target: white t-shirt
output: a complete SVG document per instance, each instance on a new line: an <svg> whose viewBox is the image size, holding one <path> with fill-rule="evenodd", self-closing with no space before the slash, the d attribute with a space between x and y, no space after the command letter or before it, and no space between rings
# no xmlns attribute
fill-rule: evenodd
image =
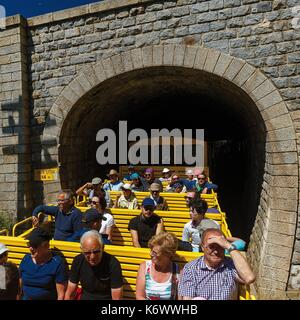
<svg viewBox="0 0 300 320"><path fill-rule="evenodd" d="M189 222L185 224L183 231L182 237L182 241L186 241L191 243L192 247L197 251L199 251L199 247L201 239L200 238L199 230L195 227L193 225L192 221L189 221ZM209 219L209 220L214 221L219 230L220 229L220 225L215 220Z"/></svg>
<svg viewBox="0 0 300 320"><path fill-rule="evenodd" d="M103 215L107 220L106 221L102 220L101 227L99 232L102 234L107 234L107 228L112 227L114 224L114 219L112 215L108 213L105 212Z"/></svg>

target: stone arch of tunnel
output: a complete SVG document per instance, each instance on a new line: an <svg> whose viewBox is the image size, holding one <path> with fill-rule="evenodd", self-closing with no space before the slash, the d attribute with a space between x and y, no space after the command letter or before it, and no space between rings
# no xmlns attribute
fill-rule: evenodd
<svg viewBox="0 0 300 320"><path fill-rule="evenodd" d="M209 153L212 179L220 185L221 206L227 213L229 222L235 235L248 239L252 233L248 254L259 279L264 271L259 261L267 255L267 244L272 233L268 227L273 214L278 210L276 199L282 197L280 190L286 187L276 170L277 166L287 163L296 149L294 128L286 107L278 91L267 77L257 69L245 62L212 49L200 47L192 47L165 45L132 50L85 67L69 85L64 89L50 111L42 139L56 138L58 146L47 148L47 152L60 163L60 180L56 183L45 184L45 195L49 195L63 187L74 188L96 175L104 175L108 167L98 166L95 155L100 142L96 142L96 134L99 129L108 128L118 131L118 120L128 120L128 129L141 128L148 130L152 128L166 128L170 130L174 128L205 128L205 138L211 147ZM292 238L285 244L289 249L291 258L293 246ZM277 119L281 117L286 122L285 129ZM290 267L286 267L287 277ZM294 200L298 204L297 194Z"/></svg>

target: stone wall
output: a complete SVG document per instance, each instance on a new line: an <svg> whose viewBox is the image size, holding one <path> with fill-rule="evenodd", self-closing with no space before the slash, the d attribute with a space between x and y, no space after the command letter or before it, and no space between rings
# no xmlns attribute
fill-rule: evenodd
<svg viewBox="0 0 300 320"><path fill-rule="evenodd" d="M287 289L299 289L300 268L299 253L300 242L299 229L299 183L298 179L300 142L299 138L300 120L299 101L300 97L299 30L293 29L292 22L294 15L292 11L298 1L292 0L259 1L255 0L220 0L200 1L194 0L160 1L121 1L114 0L93 4L29 19L27 30L27 55L29 59L30 126L31 132L32 168L43 167L43 158L46 165L58 163L49 155L57 153L57 139L46 141L47 150L42 149L41 144L46 120L51 108L64 89L77 75L98 62L111 57L111 63L118 65L116 54L127 52L133 49L162 44L175 44L201 46L215 50L243 60L262 71L275 84L276 92L257 80L252 89L263 98L265 93L269 91L269 108L262 111L268 133L266 148L266 159L263 189L259 208L249 250L249 257L258 276L263 297L284 297ZM3 38L14 39L14 36L24 32L24 24L17 20L15 25L0 33L0 52L6 52L0 56L2 83L6 83L1 92L1 107L6 102L14 101L21 94L25 100L21 100L15 105L26 106L26 73L21 72L26 65L26 55L20 57L16 63L7 64L8 54L13 46L10 41L17 41L20 49L20 40L5 40L1 42ZM7 182L19 176L22 182L22 173L16 175L20 160L16 161L18 155L14 146L11 152L0 164L0 181ZM13 180L8 188L12 188L11 192L0 191L0 196L5 210L13 209L14 195L17 191L18 181ZM1 138L1 144L10 147L17 145L21 136L16 133L6 133L6 139ZM8 126L8 113L1 108L2 129ZM90 86L87 74L82 77L81 87ZM15 80L6 75L16 70L21 79ZM49 184L47 190L57 191L57 184ZM43 185L35 185L34 189L43 194ZM0 188L6 189L8 185L1 183ZM14 121L20 117L14 114ZM24 124L21 130L26 133ZM219 58L216 53L212 58ZM279 102L282 96L284 103ZM273 143L280 140L278 144Z"/></svg>
<svg viewBox="0 0 300 320"><path fill-rule="evenodd" d="M1 213L6 213L16 218L17 214L21 217L32 207L30 187L31 181L30 137L29 118L29 98L27 72L27 42L26 21L19 16L6 19L6 30L0 31L0 81L1 85L0 90L0 128L1 132L0 143L0 203Z"/></svg>

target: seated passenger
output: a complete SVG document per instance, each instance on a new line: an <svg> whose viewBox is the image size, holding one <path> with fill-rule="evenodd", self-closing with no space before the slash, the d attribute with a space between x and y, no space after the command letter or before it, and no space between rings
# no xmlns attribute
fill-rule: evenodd
<svg viewBox="0 0 300 320"><path fill-rule="evenodd" d="M167 168L164 168L162 171L162 177L158 179L162 182L166 182L170 183L171 181L171 170Z"/></svg>
<svg viewBox="0 0 300 320"><path fill-rule="evenodd" d="M102 219L101 226L99 231L102 236L102 237L104 244L112 244L112 231L115 224L113 216L109 213L105 211L106 207L106 202L102 200L104 199L100 199L97 197L92 197L91 207L97 210L106 220Z"/></svg>
<svg viewBox="0 0 300 320"><path fill-rule="evenodd" d="M197 180L198 179L194 177L194 174L192 169L188 169L186 173L187 177L187 179L183 179L182 181L184 185L186 188L187 192L195 189L196 184Z"/></svg>
<svg viewBox="0 0 300 320"><path fill-rule="evenodd" d="M131 219L128 226L128 230L130 230L132 238L133 245L136 247L140 247L147 248L147 244L151 237L159 233L164 230L163 220L159 216L154 213L155 208L155 204L152 198L145 198L142 203L141 211L140 215Z"/></svg>
<svg viewBox="0 0 300 320"><path fill-rule="evenodd" d="M208 207L206 201L205 201L201 199L195 199L191 204L190 209L191 221L185 224L183 231L182 237L182 241L189 242L190 242L193 248L193 252L199 252L200 238L199 231L197 228L200 224L202 220L203 220ZM215 224L216 228L220 229L220 225L215 221L210 219L206 219L209 220Z"/></svg>
<svg viewBox="0 0 300 320"><path fill-rule="evenodd" d="M106 207L111 208L113 205L113 201L112 203L111 197L109 192L105 192L103 188L101 188L94 196L98 197L100 200L101 202L103 198L104 201L106 201ZM93 198L89 199L88 205L91 206L92 199Z"/></svg>
<svg viewBox="0 0 300 320"><path fill-rule="evenodd" d="M160 189L161 193L163 191L163 187L161 181L157 178L154 177L154 169L152 168L148 168L145 170L144 177L141 177L142 185L143 183L144 189L145 191L149 191L150 185L153 183L158 183L160 185Z"/></svg>
<svg viewBox="0 0 300 320"><path fill-rule="evenodd" d="M131 176L132 183L131 186L131 190L134 192L139 191L137 192L142 192L146 191L144 186L142 182L139 174L137 173L133 173Z"/></svg>
<svg viewBox="0 0 300 320"><path fill-rule="evenodd" d="M190 208L191 204L194 199L196 195L196 192L194 191L189 191L184 198L185 198L186 204L187 207Z"/></svg>
<svg viewBox="0 0 300 320"><path fill-rule="evenodd" d="M171 175L171 181L169 185L166 188L166 192L177 192L174 190L179 187L178 182L182 187L182 189L177 189L177 191L181 190L181 191L177 193L183 192L182 193L186 192L186 188L187 187L183 186L183 180L179 178L179 175L175 173ZM174 186L176 183L176 188Z"/></svg>
<svg viewBox="0 0 300 320"><path fill-rule="evenodd" d="M63 258L59 255L57 255L49 250L50 245L49 244L51 237L46 231L39 227L31 232L28 238L29 243L28 244L30 252L24 256L19 266L21 282L22 296L22 300L63 300L66 288L68 278L67 275L67 266Z"/></svg>
<svg viewBox="0 0 300 320"><path fill-rule="evenodd" d="M150 193L150 198L154 201L156 208L154 209L159 210L169 210L167 202L164 197L160 196L160 185L156 183L152 183L150 186L149 190L151 194Z"/></svg>
<svg viewBox="0 0 300 320"><path fill-rule="evenodd" d="M128 181L132 181L132 179L131 175L135 173L136 173L135 170L135 169L134 165L129 165L128 167L128 171L127 176L126 174L123 178L123 180Z"/></svg>
<svg viewBox="0 0 300 320"><path fill-rule="evenodd" d="M76 256L73 260L69 276L69 280L65 298L65 300L74 300L79 281L82 287L82 291L81 300L120 300L122 297L122 291L123 281L120 263L115 257L109 254L104 251L104 246L101 235L94 229L83 234L80 240L80 246L82 253Z"/></svg>
<svg viewBox="0 0 300 320"><path fill-rule="evenodd" d="M99 192L102 187L102 179L98 177L94 177L91 182L88 182L86 183L77 190L76 193L78 195L84 195L88 197L90 199Z"/></svg>
<svg viewBox="0 0 300 320"><path fill-rule="evenodd" d="M110 181L104 184L103 188L105 192L112 191L120 191L122 186L123 186L123 182L119 180L119 174L116 170L112 169L112 171L111 169L108 175L108 179L109 177Z"/></svg>
<svg viewBox="0 0 300 320"><path fill-rule="evenodd" d="M179 268L177 264L172 261L176 253L178 240L175 235L171 233L162 232L150 238L148 245L151 250L150 253L151 260L148 260L141 263L138 271L136 283L136 300L177 300L177 287L179 279Z"/></svg>
<svg viewBox="0 0 300 320"><path fill-rule="evenodd" d="M19 271L17 266L13 262L8 261L8 248L2 243L0 243L0 300L19 300Z"/></svg>
<svg viewBox="0 0 300 320"><path fill-rule="evenodd" d="M66 241L77 242L79 242L82 235L86 232L91 230L95 230L99 232L102 220L106 220L107 219L94 208L90 208L84 212L82 219L83 225L82 223L82 228L66 239Z"/></svg>
<svg viewBox="0 0 300 320"><path fill-rule="evenodd" d="M175 182L177 183L174 183L170 189L169 188L168 192L181 193L185 193L186 191L186 189L184 185L180 182Z"/></svg>
<svg viewBox="0 0 300 320"><path fill-rule="evenodd" d="M218 186L212 183L210 183L207 181L207 177L205 173L202 173L197 176L198 181L196 184L196 188L199 193L203 194L207 194L211 193L211 189L212 190L216 191L218 187Z"/></svg>
<svg viewBox="0 0 300 320"><path fill-rule="evenodd" d="M41 205L36 207L33 212L32 217L33 225L36 226L39 224L38 214L41 212L45 214L50 215L55 217L55 223L54 240L65 240L75 232L81 229L81 222L82 216L81 211L74 206L73 196L71 190L62 190L58 195L57 202L59 206L51 206Z"/></svg>
<svg viewBox="0 0 300 320"><path fill-rule="evenodd" d="M201 240L201 245L204 256L190 262L185 265L179 281L179 295L185 300L190 300L194 298L212 300L231 300L238 299L238 283L247 284L249 285L255 281L255 276L246 260L242 255L224 236L220 230L212 229L207 229L203 234ZM225 256L225 249L229 250L230 258Z"/></svg>
<svg viewBox="0 0 300 320"><path fill-rule="evenodd" d="M131 185L129 184L124 184L122 187L121 186L123 194L121 195L117 195L116 200L114 204L114 208L129 209L137 209L138 207L138 203L137 199L134 194L131 190Z"/></svg>

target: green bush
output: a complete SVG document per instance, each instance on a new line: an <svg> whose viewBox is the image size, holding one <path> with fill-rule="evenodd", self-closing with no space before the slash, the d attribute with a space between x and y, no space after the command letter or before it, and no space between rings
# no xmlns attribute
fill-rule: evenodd
<svg viewBox="0 0 300 320"><path fill-rule="evenodd" d="M4 229L8 229L11 233L12 228L15 223L14 218L6 214L2 213L0 213L0 230Z"/></svg>

